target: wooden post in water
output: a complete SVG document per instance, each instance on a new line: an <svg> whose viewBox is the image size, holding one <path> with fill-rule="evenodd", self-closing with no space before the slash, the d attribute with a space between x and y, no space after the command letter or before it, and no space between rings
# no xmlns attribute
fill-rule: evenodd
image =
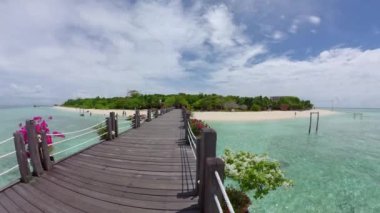
<svg viewBox="0 0 380 213"><path fill-rule="evenodd" d="M319 112L317 112L317 120L316 129L316 133L318 133L319 123Z"/></svg>
<svg viewBox="0 0 380 213"><path fill-rule="evenodd" d="M42 165L44 169L44 170L48 171L52 169L53 165L52 161L50 160L50 156L48 148L47 140L46 136L47 138L46 132L42 132L41 137L41 144L40 142L41 148L41 159Z"/></svg>
<svg viewBox="0 0 380 213"><path fill-rule="evenodd" d="M210 157L215 157L216 155L216 146L217 136L215 130L214 130L210 128L206 128L202 129L201 137L200 150L200 162L199 175L200 179L199 188L199 197L198 202L200 209L205 209L205 205L210 205L207 203L205 203L205 189L206 175L205 173L206 159Z"/></svg>
<svg viewBox="0 0 380 213"><path fill-rule="evenodd" d="M108 116L106 119L107 136L107 140L110 141L112 140L112 127L111 120Z"/></svg>
<svg viewBox="0 0 380 213"><path fill-rule="evenodd" d="M224 200L216 178L215 171L217 171L219 175L222 182L223 182L224 178L224 171L225 165L223 160L219 158L207 158L206 160L205 177L205 197L204 203L208 205L203 205L203 211L201 210L203 212L207 213L210 212L218 212L218 208L216 205L214 195L216 195L220 203Z"/></svg>
<svg viewBox="0 0 380 213"><path fill-rule="evenodd" d="M39 143L35 129L35 122L32 120L27 120L26 122L26 126L28 141L28 147L31 160L31 162L33 169L33 175L37 176L41 176L43 173L43 167L42 167L40 154L39 147Z"/></svg>
<svg viewBox="0 0 380 213"><path fill-rule="evenodd" d="M318 133L319 125L319 112L310 112L310 117L309 126L309 130L308 132L310 136L311 131L312 121L313 115L316 114L317 116L316 131L316 133Z"/></svg>
<svg viewBox="0 0 380 213"><path fill-rule="evenodd" d="M22 134L19 132L17 132L13 134L14 138L14 142L16 154L19 170L21 176L20 178L21 182L28 183L31 179L32 178L31 173L29 166L27 153L25 147L25 143Z"/></svg>
<svg viewBox="0 0 380 213"><path fill-rule="evenodd" d="M312 112L310 112L310 116L309 125L309 131L308 132L310 136L312 122Z"/></svg>

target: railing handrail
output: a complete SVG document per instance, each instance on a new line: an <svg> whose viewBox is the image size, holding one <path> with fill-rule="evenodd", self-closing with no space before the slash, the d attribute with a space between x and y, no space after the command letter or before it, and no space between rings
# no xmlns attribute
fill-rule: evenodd
<svg viewBox="0 0 380 213"><path fill-rule="evenodd" d="M218 185L220 190L221 190L223 197L226 203L228 209L230 213L235 213L234 209L233 208L230 200L228 196L222 181L221 180L221 179L218 172L216 171L214 171L215 177L217 180ZM217 198L215 194L214 193L214 197L216 197ZM217 205L219 204L220 207L220 204L221 203L217 203ZM222 212L224 211L219 211Z"/></svg>
<svg viewBox="0 0 380 213"><path fill-rule="evenodd" d="M91 126L80 130L68 132L65 132L57 134L47 134L48 136L52 136L67 135L74 134L82 132L93 128L100 125L105 123L104 119L103 121Z"/></svg>
<svg viewBox="0 0 380 213"><path fill-rule="evenodd" d="M4 158L11 155L15 153L17 151L13 151L11 152L10 152L6 154L0 156L0 159Z"/></svg>
<svg viewBox="0 0 380 213"><path fill-rule="evenodd" d="M14 139L14 137L13 137L6 139L0 142L0 146L1 145L10 141Z"/></svg>
<svg viewBox="0 0 380 213"><path fill-rule="evenodd" d="M17 165L14 166L9 169L6 170L1 173L0 172L0 176L2 176L10 172L19 167L18 163Z"/></svg>
<svg viewBox="0 0 380 213"><path fill-rule="evenodd" d="M74 148L87 143L95 139L100 138L105 135L108 134L106 133L108 132L104 133L95 137L89 139L84 142L81 143L76 145L60 151L56 153L50 154L53 156L60 154Z"/></svg>
<svg viewBox="0 0 380 213"><path fill-rule="evenodd" d="M96 129L95 129L84 133L73 137L62 140L55 143L53 143L53 145L57 145L67 141L71 141L70 140L78 138L83 136L97 131L103 127L101 127Z"/></svg>

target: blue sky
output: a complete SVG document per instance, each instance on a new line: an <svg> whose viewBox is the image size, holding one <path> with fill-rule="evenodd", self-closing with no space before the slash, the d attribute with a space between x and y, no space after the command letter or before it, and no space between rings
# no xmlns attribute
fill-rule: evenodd
<svg viewBox="0 0 380 213"><path fill-rule="evenodd" d="M380 95L378 91L380 78L380 22L380 1L336 0L295 0L289 1L275 0L185 1L108 1L68 0L36 1L2 0L0 6L0 105L47 103L60 103L68 98L103 96L125 96L128 90L135 89L145 93L176 93L181 92L196 93L200 92L252 96L296 95L309 100L319 106L360 107L380 107Z"/></svg>

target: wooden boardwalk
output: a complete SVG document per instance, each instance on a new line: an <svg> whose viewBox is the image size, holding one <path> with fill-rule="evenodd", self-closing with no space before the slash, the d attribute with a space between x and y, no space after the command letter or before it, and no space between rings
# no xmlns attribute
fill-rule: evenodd
<svg viewBox="0 0 380 213"><path fill-rule="evenodd" d="M195 177L196 163L190 147L185 144L185 133L181 110L174 110L149 122L144 123L140 128L131 130L112 141L105 141L54 165L52 170L26 184L18 183L0 193L0 212L118 212L199 212L197 207L198 197L192 196L195 185Z"/></svg>

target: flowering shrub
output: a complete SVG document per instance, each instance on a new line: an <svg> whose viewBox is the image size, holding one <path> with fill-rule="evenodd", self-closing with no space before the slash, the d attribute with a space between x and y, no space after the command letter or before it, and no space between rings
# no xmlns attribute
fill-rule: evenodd
<svg viewBox="0 0 380 213"><path fill-rule="evenodd" d="M65 136L61 133L57 131L52 131L52 133L50 133L50 130L46 121L40 116L37 116L32 119L35 121L35 130L40 143L41 141L41 136L42 132L45 132L47 134L46 137L46 141L49 147L50 146L51 146L53 142L53 137L57 137L64 138ZM28 141L28 136L26 126L20 123L19 125L20 129L17 131L20 132L22 134L25 144L28 144L29 140ZM53 116L49 116L48 119L51 120Z"/></svg>
<svg viewBox="0 0 380 213"><path fill-rule="evenodd" d="M196 119L190 119L190 124L192 131L193 132L195 136L199 136L201 133L202 128L206 128L209 127L204 121Z"/></svg>
<svg viewBox="0 0 380 213"><path fill-rule="evenodd" d="M226 175L239 183L240 188L244 191L254 190L255 194L254 195L255 198L262 198L272 190L274 190L282 186L292 186L292 181L288 180L280 169L280 165L279 162L272 160L266 155L257 155L252 153L241 151L235 153L228 149L226 149L223 158L226 164Z"/></svg>

